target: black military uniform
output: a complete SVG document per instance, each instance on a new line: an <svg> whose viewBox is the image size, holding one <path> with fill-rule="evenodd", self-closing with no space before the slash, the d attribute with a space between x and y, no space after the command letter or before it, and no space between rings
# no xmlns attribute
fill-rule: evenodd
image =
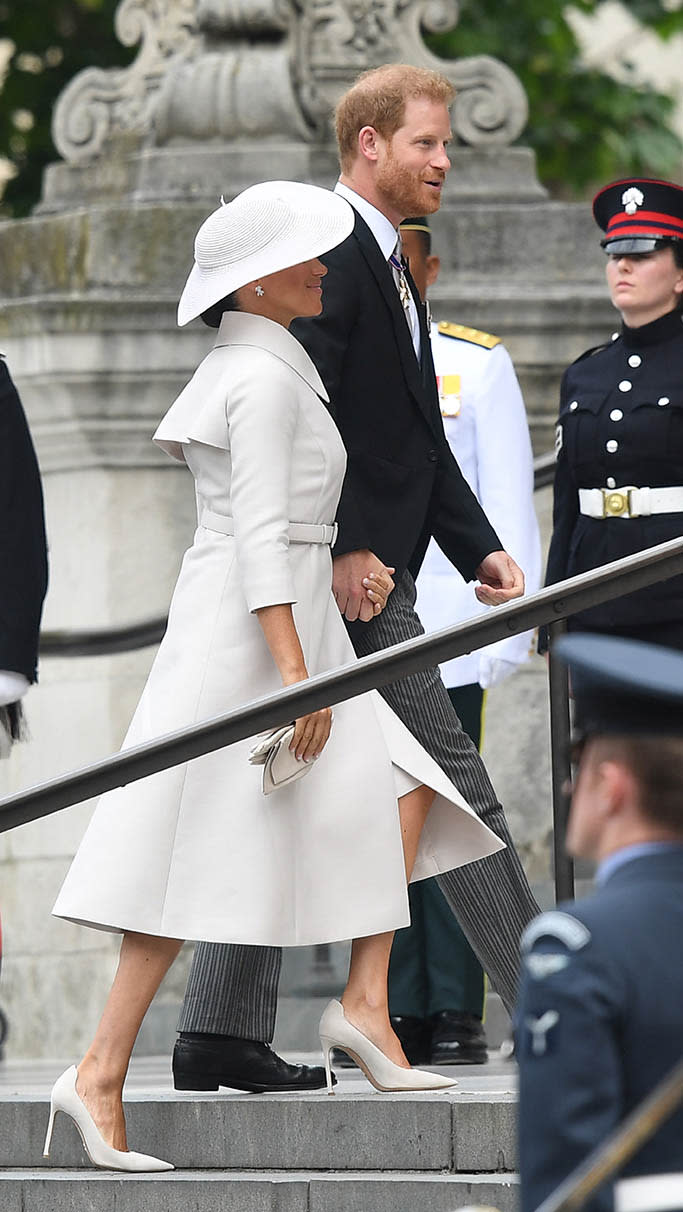
<svg viewBox="0 0 683 1212"><path fill-rule="evenodd" d="M563 378L557 437L557 462L554 503L554 526L545 581L553 583L683 534L683 312L675 309L640 327L630 329L625 323L607 344L589 351L568 368ZM597 194L594 204L596 219L607 233L602 243L609 254L641 254L676 240L683 241L683 188L640 180L616 183ZM579 613L569 626L625 634L683 648L683 577L678 577Z"/></svg>
<svg viewBox="0 0 683 1212"><path fill-rule="evenodd" d="M36 681L39 629L43 601L47 586L47 559L42 490L38 466L24 411L4 360L0 354L0 669L21 673L31 682ZM12 738L18 734L19 704L11 704L0 709L0 725Z"/></svg>
<svg viewBox="0 0 683 1212"><path fill-rule="evenodd" d="M527 928L522 940L522 975L515 1027L520 1076L520 1167L522 1212L531 1212L632 1112L683 1056L683 800L677 841L651 841L614 851L598 869L598 889L589 898L542 915ZM580 634L559 641L558 650L569 658L583 727L587 733L667 733L683 739L683 654L626 639ZM626 1164L620 1177L678 1173L683 1169L683 1108L679 1108ZM612 1188L604 1187L583 1206L589 1212L610 1212L613 1206Z"/></svg>

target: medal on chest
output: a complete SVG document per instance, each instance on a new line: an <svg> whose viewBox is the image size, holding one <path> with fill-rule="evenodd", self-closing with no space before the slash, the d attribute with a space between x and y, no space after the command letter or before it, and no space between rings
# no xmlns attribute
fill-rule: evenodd
<svg viewBox="0 0 683 1212"><path fill-rule="evenodd" d="M442 417L454 417L460 414L461 406L461 376L457 374L436 375Z"/></svg>

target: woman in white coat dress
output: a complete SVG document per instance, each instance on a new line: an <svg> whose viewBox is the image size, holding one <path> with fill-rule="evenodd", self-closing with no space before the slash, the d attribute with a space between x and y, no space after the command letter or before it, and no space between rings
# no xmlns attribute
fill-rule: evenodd
<svg viewBox="0 0 683 1212"><path fill-rule="evenodd" d="M124 932L118 971L92 1045L79 1066L65 1071L53 1090L46 1151L56 1110L74 1118L94 1164L129 1170L167 1168L168 1163L127 1151L122 1091L131 1051L144 1013L185 938L287 946L354 937L351 966L342 1001L331 1003L320 1022L330 1089L329 1050L334 1043L352 1051L379 1089L438 1088L453 1084L441 1076L410 1069L388 1020L386 982L393 929L408 922L406 877L424 877L491 853L501 844L470 811L454 787L375 692L337 706L311 713L297 720L291 748L300 761L314 764L305 777L264 798L258 768L248 764L249 740L157 774L103 796L56 902L56 915L102 929ZM202 314L209 324L221 316L217 342L160 425L154 438L168 453L186 462L196 481L199 526L181 567L164 637L124 745L129 745L208 717L356 658L331 591L330 540L345 467L345 450L326 406L326 391L305 351L287 330L294 317L320 314L325 266L316 258L347 236L354 220L347 203L327 191L291 183L272 182L253 187L206 219L195 241L195 263L179 305L179 324ZM389 571L365 583L368 598L379 612L392 586Z"/></svg>

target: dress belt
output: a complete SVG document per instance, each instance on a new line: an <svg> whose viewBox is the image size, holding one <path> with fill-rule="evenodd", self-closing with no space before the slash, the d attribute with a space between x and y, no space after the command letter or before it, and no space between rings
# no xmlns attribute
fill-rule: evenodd
<svg viewBox="0 0 683 1212"><path fill-rule="evenodd" d="M657 488L626 486L617 488L582 488L578 490L580 514L594 518L623 517L630 518L668 513L683 512L683 486L670 486Z"/></svg>
<svg viewBox="0 0 683 1212"><path fill-rule="evenodd" d="M289 540L294 543L332 545L336 542L338 526L336 522L332 524L314 524L290 522L288 528ZM220 514L205 508L201 514L200 525L204 528L228 535L234 535L234 523L232 517Z"/></svg>

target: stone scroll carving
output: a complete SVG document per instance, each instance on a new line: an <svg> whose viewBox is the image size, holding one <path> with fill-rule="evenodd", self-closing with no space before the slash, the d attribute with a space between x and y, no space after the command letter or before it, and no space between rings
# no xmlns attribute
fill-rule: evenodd
<svg viewBox="0 0 683 1212"><path fill-rule="evenodd" d="M197 0L121 0L115 15L115 29L119 41L126 46L140 45L139 53L130 67L123 69L88 68L76 75L59 97L53 115L52 132L54 143L65 161L73 161L93 157L99 153L108 137L121 133L143 134L150 129L155 98L169 63L177 57L191 52L198 35L197 22Z"/></svg>
<svg viewBox="0 0 683 1212"><path fill-rule="evenodd" d="M300 19L297 30L297 62L306 66L306 72L300 76L300 95L312 124L326 123L338 98L361 71L386 62L405 62L438 70L452 81L457 93L453 113L454 134L461 143L478 145L494 143L508 145L521 134L528 116L527 96L514 73L499 61L487 55L446 61L431 54L424 41L423 32L446 33L456 27L460 10L456 0L299 0Z"/></svg>
<svg viewBox="0 0 683 1212"><path fill-rule="evenodd" d="M384 62L403 61L440 70L454 83L457 93L453 117L456 139L468 145L509 144L521 133L527 118L526 95L514 74L500 62L487 56L445 61L429 53L422 34L452 30L458 21L458 0L122 0L116 14L116 33L124 45L141 44L136 60L127 69L88 69L73 78L56 105L53 126L54 141L64 159L72 161L95 157L112 136L127 134L155 144L237 140L256 136L316 143L330 137L330 116L337 99L360 72Z"/></svg>

